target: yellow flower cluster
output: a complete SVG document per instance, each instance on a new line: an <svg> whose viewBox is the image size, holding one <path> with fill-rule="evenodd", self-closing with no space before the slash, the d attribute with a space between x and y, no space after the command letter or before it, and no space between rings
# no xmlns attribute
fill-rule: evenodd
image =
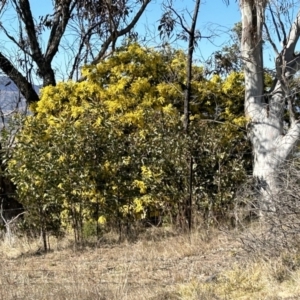
<svg viewBox="0 0 300 300"><path fill-rule="evenodd" d="M154 175L153 174L149 167L145 166L143 166L141 167L142 175L144 178L150 178Z"/></svg>
<svg viewBox="0 0 300 300"><path fill-rule="evenodd" d="M134 180L133 183L134 186L139 188L140 189L140 193L143 194L145 194L147 192L147 188L146 184L142 181L138 180Z"/></svg>

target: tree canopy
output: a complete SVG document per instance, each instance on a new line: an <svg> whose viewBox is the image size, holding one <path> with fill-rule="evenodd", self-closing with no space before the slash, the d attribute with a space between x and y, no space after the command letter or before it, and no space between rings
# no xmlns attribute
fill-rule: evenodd
<svg viewBox="0 0 300 300"><path fill-rule="evenodd" d="M5 125L2 131L2 170L16 187L18 200L26 210L25 224L44 233L59 234L65 230L73 229L76 241L83 240L86 228L94 228L98 233L109 228L129 228L158 216L164 222L191 227L192 218L200 217L213 222L229 214L235 204L235 193L249 174L254 176L260 210L275 211L272 203L282 189L277 172L282 167L299 143L299 115L297 75L299 56L295 48L299 37L299 13L292 22L289 18L291 7L280 2L243 0L239 2L242 14L241 23L235 24L231 32L232 40L205 62L196 61L193 57L199 41L206 38L196 26L200 8L200 0L195 0L193 11L178 12L170 0L163 4L163 14L156 27L162 42L158 45L138 38L134 27L151 1L108 1L104 2L75 0L52 2L53 11L41 16L34 16L29 0L1 1L1 12L4 18L0 30L20 51L19 58L9 57L8 52L0 52L0 69L14 81L30 106L28 116L13 114L10 126ZM66 54L64 81L59 81L54 65L54 58L61 49ZM272 70L263 64L264 52L269 44L278 56ZM6 18L11 13L19 25L14 36ZM39 94L33 86L32 76L40 76L43 86ZM169 41L186 41L186 49L182 49ZM281 51L272 34L272 29L283 44Z"/></svg>
<svg viewBox="0 0 300 300"><path fill-rule="evenodd" d="M227 208L233 205L232 200L238 183L242 182L245 176L245 168L249 167L249 161L246 157L248 146L242 127L245 121L242 109L243 89L243 75L234 72L224 80L217 75L209 79L203 78L203 68L194 65L192 85L193 95L190 136L184 135L182 121L186 56L183 52L169 48L158 51L133 43L118 49L113 56L96 65L86 66L83 71L88 80L81 82L62 82L54 86L46 86L41 93L41 99L33 108L33 115L26 117L22 130L16 135L16 143L9 162L9 174L16 185L20 201L28 212L33 224L39 224L49 231L67 226L75 227L79 238L85 222L94 222L100 226L144 219L159 213L179 219L188 189L188 177L186 155L190 151L194 157L193 174L193 193L196 203L203 215L207 212L218 215L225 214ZM241 102L240 107L235 104Z"/></svg>

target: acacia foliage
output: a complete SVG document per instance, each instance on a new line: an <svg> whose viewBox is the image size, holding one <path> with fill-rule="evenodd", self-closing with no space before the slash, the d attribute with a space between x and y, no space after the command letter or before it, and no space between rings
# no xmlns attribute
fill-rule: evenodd
<svg viewBox="0 0 300 300"><path fill-rule="evenodd" d="M248 148L242 127L244 123L242 104L243 95L242 74L233 73L223 80L219 75L208 79L203 77L203 68L194 65L192 85L191 122L189 135L185 135L182 125L183 102L185 83L185 54L181 51L168 48L161 51L140 47L137 43L119 49L114 55L95 66L86 66L82 71L87 80L83 82L62 82L55 86L45 87L41 93L41 99L32 109L34 114L25 118L22 130L17 134L15 146L9 161L9 173L17 188L19 200L28 212L27 220L49 231L72 226L76 231L76 238L81 239L85 222L95 222L99 228L114 224L130 223L150 216L159 212L172 218L179 216L190 186L187 158L191 155L193 159L193 175L192 190L195 208L203 214L207 212L222 214L232 207L236 187L244 180L246 167L249 162L245 157Z"/></svg>

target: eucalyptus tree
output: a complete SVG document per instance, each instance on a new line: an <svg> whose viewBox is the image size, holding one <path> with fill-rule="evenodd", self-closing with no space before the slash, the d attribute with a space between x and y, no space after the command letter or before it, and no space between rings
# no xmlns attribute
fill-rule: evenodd
<svg viewBox="0 0 300 300"><path fill-rule="evenodd" d="M300 55L296 53L296 47L300 34L300 11L299 2L291 1L273 1L261 0L240 0L240 8L242 16L242 27L241 54L244 61L245 91L245 112L248 123L247 129L252 145L254 158L253 163L253 175L256 180L261 197L260 202L260 210L263 215L265 210L270 211L275 211L274 200L281 190L278 174L279 168L285 165L287 159L297 145L300 137L299 108L294 82L294 78L300 67ZM268 41L274 50L276 56L272 88L266 92L264 88L264 66L263 62L264 50L264 41ZM290 16L297 3L299 11L292 21ZM277 37L280 41L282 49L278 49ZM288 22L284 22L284 18L289 15ZM275 37L271 35L271 31L275 33ZM289 26L288 30L284 27Z"/></svg>

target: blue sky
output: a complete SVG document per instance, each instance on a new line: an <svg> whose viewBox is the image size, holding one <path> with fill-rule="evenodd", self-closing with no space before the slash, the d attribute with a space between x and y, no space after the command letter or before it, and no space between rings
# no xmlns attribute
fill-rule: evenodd
<svg viewBox="0 0 300 300"><path fill-rule="evenodd" d="M223 0L202 0L201 3L199 16L197 24L197 27L201 32L203 36L210 35L214 32L215 37L210 40L204 39L201 40L197 53L200 59L202 57L206 58L214 51L221 48L224 43L229 40L228 31L232 28L234 24L240 21L240 14L238 5L235 0L231 0L230 6L226 5ZM140 21L136 29L142 37L145 32L148 36L150 42L151 38L153 45L161 42L158 37L157 28L159 24L159 19L162 15L161 0L152 0L147 9L146 12ZM51 1L31 0L31 6L34 15L44 15L50 12L52 8ZM194 6L194 1L190 0L175 0L174 3L177 11L180 12L187 8L191 12ZM184 42L178 46L185 47Z"/></svg>
<svg viewBox="0 0 300 300"><path fill-rule="evenodd" d="M213 52L221 49L230 39L230 29L233 29L234 24L241 21L241 15L238 0L229 0L230 4L226 5L224 0L202 0L197 23L197 27L203 36L207 36L214 35L210 40L204 38L198 43L198 47L194 56L196 60L202 62L210 56ZM142 36L145 31L152 39L152 43L157 45L160 43L157 30L158 25L158 21L162 13L161 8L161 4L162 0L152 0L148 8L146 13L140 21L138 27L137 27ZM274 68L275 53L269 44L267 42L264 47L264 66L270 68ZM177 12L181 14L182 11L187 8L192 14L194 6L194 0L173 0ZM300 0L298 2L289 8L289 18L281 16L284 23L287 23L286 31L289 32L289 24L295 17L298 12ZM278 51L281 51L281 47L277 38L274 27L267 10L267 14L266 17L269 22L269 33L274 36L274 41L278 48ZM185 50L187 45L182 42L178 42L177 46ZM187 18L187 22L191 19Z"/></svg>
<svg viewBox="0 0 300 300"><path fill-rule="evenodd" d="M230 1L230 5L226 5L223 0L202 0L201 3L197 26L203 36L214 36L209 40L204 38L198 43L198 47L194 57L198 61L203 61L209 57L213 52L221 49L230 39L230 30L235 24L241 20L241 17L238 4L239 1L233 0ZM136 29L140 36L146 35L146 43L150 46L160 45L161 43L157 29L162 12L161 4L163 0L152 0L146 11L146 12L140 20ZM31 7L34 16L46 15L48 13L52 11L52 0L30 0ZM173 0L177 12L181 14L185 8L186 9L192 12L194 7L194 0ZM55 65L59 65L62 69L64 58L62 51L61 50L55 60ZM264 62L273 66L273 60L272 51L269 51ZM186 43L182 42L177 42L173 45L186 50ZM5 18L7 20L1 19L2 22L9 21L13 30L17 23L9 20L9 16ZM10 51L10 45L7 43L2 43L6 49ZM185 14L188 23L190 20L187 14ZM1 33L1 39L3 36Z"/></svg>
<svg viewBox="0 0 300 300"><path fill-rule="evenodd" d="M235 0L231 0L229 7L221 0L207 0L201 2L200 10L197 23L197 27L203 36L207 36L214 35L210 40L203 38L199 44L196 55L201 60L208 58L212 52L222 48L226 42L230 39L229 32L233 25L241 20L241 17L238 4ZM149 39L152 38L152 44L159 44L159 40L157 28L159 24L159 18L162 16L161 3L163 1L155 0L148 6L146 13L140 21L137 30L142 36L144 31L149 35ZM192 12L194 7L194 1L175 0L174 5L178 13L182 12L186 9ZM179 43L178 46L183 48L187 45L183 43ZM187 23L189 20L187 17Z"/></svg>
<svg viewBox="0 0 300 300"><path fill-rule="evenodd" d="M211 53L221 48L230 38L228 33L235 23L240 21L240 14L238 5L235 0L231 0L231 3L228 7L223 0L201 0L200 11L197 26L203 36L210 35L215 35L209 40L203 39L199 42L199 46L195 54L195 59L202 61L208 58ZM159 33L157 30L159 24L159 20L162 14L162 0L152 0L145 13L140 20L135 30L142 36L147 35L146 42L149 46L156 46L161 44L159 37ZM32 12L35 17L42 16L52 12L52 0L30 0ZM185 8L192 13L194 6L194 0L173 0L177 12L181 14ZM10 25L10 32L13 33L17 28L17 21L13 18L14 12L9 10L1 20L5 26ZM63 72L63 67L65 59L64 54L60 50L54 61L54 65ZM16 51L10 42L3 42L4 35L0 34L1 43L8 52L12 53ZM186 49L186 44L182 42L177 42L172 45ZM185 14L188 23L190 21L186 11ZM45 41L48 37L45 32L44 39ZM44 42L42 47L46 46Z"/></svg>

